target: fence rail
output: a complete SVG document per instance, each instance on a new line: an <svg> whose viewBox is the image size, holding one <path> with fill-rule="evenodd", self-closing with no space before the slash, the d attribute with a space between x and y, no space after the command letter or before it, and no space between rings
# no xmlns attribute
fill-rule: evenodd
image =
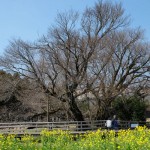
<svg viewBox="0 0 150 150"><path fill-rule="evenodd" d="M0 123L0 134L40 134L42 130L46 129L49 130L56 130L58 129L67 131L65 130L67 130L71 132L72 133L83 133L89 130L93 131L99 129L99 128L103 129L107 128L105 126L106 120L97 120L95 121L70 121L52 122L27 122L9 123ZM150 122L146 122L128 121L119 121L119 127L120 129L124 129L133 128L138 125L144 125L150 128Z"/></svg>

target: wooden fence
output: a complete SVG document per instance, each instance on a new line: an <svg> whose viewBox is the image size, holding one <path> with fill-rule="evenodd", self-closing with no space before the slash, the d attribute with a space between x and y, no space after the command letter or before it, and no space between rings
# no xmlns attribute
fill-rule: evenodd
<svg viewBox="0 0 150 150"><path fill-rule="evenodd" d="M101 128L102 129L106 129L105 125L106 121L107 120L97 120L95 121L73 121L49 122L26 122L8 123L0 123L0 134L35 134L39 135L41 132L41 131L45 129L50 130L67 130L71 132L72 133L84 133L87 131L94 131ZM150 122L146 122L128 121L119 121L119 129L124 129L133 128L140 125L141 126L145 125L146 126L149 128L150 128Z"/></svg>

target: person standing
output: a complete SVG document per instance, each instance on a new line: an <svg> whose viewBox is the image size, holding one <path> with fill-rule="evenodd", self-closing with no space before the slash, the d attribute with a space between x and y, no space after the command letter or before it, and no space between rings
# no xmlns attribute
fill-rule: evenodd
<svg viewBox="0 0 150 150"><path fill-rule="evenodd" d="M117 130L118 130L118 122L116 118L116 115L114 115L112 122L112 129Z"/></svg>
<svg viewBox="0 0 150 150"><path fill-rule="evenodd" d="M111 118L108 118L108 120L106 120L106 125L107 129L111 129L112 127L112 122Z"/></svg>

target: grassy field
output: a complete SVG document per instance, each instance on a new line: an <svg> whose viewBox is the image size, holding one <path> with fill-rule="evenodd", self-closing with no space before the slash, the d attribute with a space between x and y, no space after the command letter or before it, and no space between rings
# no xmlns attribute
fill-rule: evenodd
<svg viewBox="0 0 150 150"><path fill-rule="evenodd" d="M149 130L144 127L139 127L134 130L120 130L116 135L116 132L111 130L110 131L104 130L98 130L95 132L87 132L86 134L74 135L70 134L69 132L65 132L60 130L54 131L50 131L44 130L42 131L40 136L36 137L25 135L21 138L21 140L13 135L0 135L0 150L119 150L117 149L124 150L149 150L150 148L150 130Z"/></svg>

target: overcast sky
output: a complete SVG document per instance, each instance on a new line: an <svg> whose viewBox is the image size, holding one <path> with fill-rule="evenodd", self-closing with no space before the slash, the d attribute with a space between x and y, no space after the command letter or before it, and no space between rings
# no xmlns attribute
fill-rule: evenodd
<svg viewBox="0 0 150 150"><path fill-rule="evenodd" d="M50 25L54 23L54 20L58 12L63 12L72 9L81 12L87 7L85 6L93 6L96 1L97 0L0 0L0 55L1 55L11 39L16 38L20 38L26 41L33 41L37 39L42 36L42 35L47 33L47 30ZM111 0L114 1L122 2L123 6L126 9L125 14L130 15L131 21L131 25L132 27L136 27L140 26L145 30L145 34L147 39L150 40L150 0Z"/></svg>

